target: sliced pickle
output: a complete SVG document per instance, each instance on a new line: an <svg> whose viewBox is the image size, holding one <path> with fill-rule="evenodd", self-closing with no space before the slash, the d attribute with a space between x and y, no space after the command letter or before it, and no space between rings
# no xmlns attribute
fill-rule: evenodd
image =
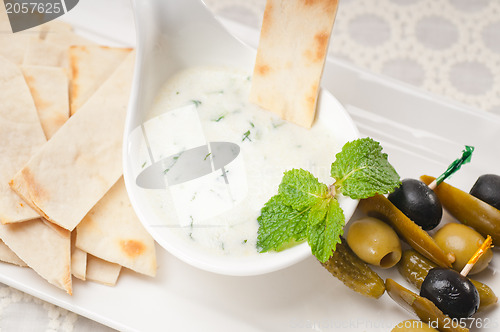
<svg viewBox="0 0 500 332"><path fill-rule="evenodd" d="M385 285L383 279L364 262L359 258L355 254L348 246L346 240L342 238L342 242L337 244L332 257L324 263L321 263L331 274L343 282L346 286L359 293L367 297L378 298L385 292Z"/></svg>
<svg viewBox="0 0 500 332"><path fill-rule="evenodd" d="M399 235L403 239L412 247L420 253L442 267L452 267L452 256L447 255L423 229L412 221L397 208L383 195L377 195L370 198L361 200L359 206L363 212L370 216L380 219L389 223Z"/></svg>
<svg viewBox="0 0 500 332"><path fill-rule="evenodd" d="M453 320L438 309L431 301L412 292L391 279L389 277L386 281L386 288L387 292L392 299L408 311L417 315L423 322L427 323L443 332L464 332L469 331L467 328L460 326L459 322Z"/></svg>
<svg viewBox="0 0 500 332"><path fill-rule="evenodd" d="M443 182L434 189L444 208L460 222L473 228L485 237L490 234L495 245L500 245L500 210L463 191L444 182ZM424 175L420 177L423 182L427 184L431 183L436 178Z"/></svg>
<svg viewBox="0 0 500 332"><path fill-rule="evenodd" d="M430 269L438 266L414 250L405 250L400 261L397 266L399 273L411 284L420 289L422 283ZM490 287L480 282L469 278L478 291L480 298L480 303L479 310L481 310L492 304L497 304L498 298Z"/></svg>
<svg viewBox="0 0 500 332"><path fill-rule="evenodd" d="M402 255L401 259L397 266L399 273L411 284L420 289L422 283L427 275L428 271L433 268L438 267L438 265L429 260L414 250L405 250Z"/></svg>

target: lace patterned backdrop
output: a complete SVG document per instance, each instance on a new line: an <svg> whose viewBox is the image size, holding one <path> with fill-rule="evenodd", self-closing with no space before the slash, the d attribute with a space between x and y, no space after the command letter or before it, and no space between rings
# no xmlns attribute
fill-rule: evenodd
<svg viewBox="0 0 500 332"><path fill-rule="evenodd" d="M330 46L330 55L351 63L372 72L379 73L477 108L478 112L487 111L500 115L500 0L341 0ZM80 316L37 299L6 286L0 286L0 331L112 331L106 327ZM261 23L266 0L205 0L206 4L218 15L258 29Z"/></svg>
<svg viewBox="0 0 500 332"><path fill-rule="evenodd" d="M330 46L330 55L349 62L370 71L388 76L480 109L492 112L500 115L500 1L492 0L339 0L339 7ZM233 19L256 28L260 27L266 0L205 0L206 4L219 15Z"/></svg>

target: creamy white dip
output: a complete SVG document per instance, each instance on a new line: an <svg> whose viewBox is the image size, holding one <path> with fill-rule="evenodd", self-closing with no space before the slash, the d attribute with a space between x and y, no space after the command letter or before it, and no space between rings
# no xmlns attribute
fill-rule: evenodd
<svg viewBox="0 0 500 332"><path fill-rule="evenodd" d="M256 246L258 224L257 219L264 204L276 193L284 171L294 168L302 168L310 171L324 183L332 183L329 173L331 164L340 148L325 124L317 122L309 130L284 121L277 116L248 102L252 75L244 71L222 68L203 68L191 69L180 73L166 83L157 97L148 117L160 124L164 121L166 127L172 128L172 123L179 121L175 125L179 131L188 134L182 139L172 138L171 130L156 130L158 137L150 137L150 140L163 141L170 156L174 150L181 154L188 146L201 145L199 141L203 138L208 142L231 142L240 146L239 158L225 169L227 177L219 170L213 171L220 180L215 187L209 190L203 184L198 192L192 185L190 198L180 203L183 194L178 194L180 189L193 184L196 180L177 185L175 190L153 190L149 192L159 214L172 231L202 250L227 255L254 255L258 253ZM233 191L229 196L233 201L233 206L225 212L211 213L211 209L227 188ZM184 109L197 113L200 126L194 125L185 126L178 119L192 115L178 116ZM238 172L239 182L229 176ZM234 185L247 187L239 191ZM232 187L227 186L227 178ZM181 208L185 202L187 208ZM202 204L194 205L199 200ZM210 158L209 152L205 158ZM190 209L188 215L183 215Z"/></svg>

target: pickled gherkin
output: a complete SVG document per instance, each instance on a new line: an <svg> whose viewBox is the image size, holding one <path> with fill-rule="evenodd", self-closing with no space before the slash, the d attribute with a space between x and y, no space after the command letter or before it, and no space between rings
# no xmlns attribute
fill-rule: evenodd
<svg viewBox="0 0 500 332"><path fill-rule="evenodd" d="M359 293L367 297L378 298L385 292L385 285L383 279L364 262L350 249L345 239L341 238L342 241L336 245L336 249L330 259L324 263L321 263L331 274L343 282L346 286Z"/></svg>
<svg viewBox="0 0 500 332"><path fill-rule="evenodd" d="M406 280L420 290L421 285L430 269L437 267L438 266L414 250L405 250L400 261L397 266L399 272ZM478 291L480 299L480 303L479 310L483 309L489 305L497 303L498 298L490 287L476 280L470 279Z"/></svg>
<svg viewBox="0 0 500 332"><path fill-rule="evenodd" d="M500 210L461 190L447 183L443 182L434 189L442 204L445 209L460 222L473 228L478 232L485 237L489 234L493 240L494 245L500 245ZM431 182L436 178L424 175L420 177L423 182L427 184Z"/></svg>
<svg viewBox="0 0 500 332"><path fill-rule="evenodd" d="M439 331L450 332L465 332L470 331L466 328L459 325L461 324L452 324L452 319L437 308L435 304L426 298L412 292L391 279L389 277L386 281L386 287L388 295L398 304L410 312L418 316L423 322L432 323L433 327L437 323L437 328Z"/></svg>

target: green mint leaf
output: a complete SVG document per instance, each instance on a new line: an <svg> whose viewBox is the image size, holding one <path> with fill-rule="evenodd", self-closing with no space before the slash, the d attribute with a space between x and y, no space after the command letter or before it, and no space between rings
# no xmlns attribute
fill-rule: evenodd
<svg viewBox="0 0 500 332"><path fill-rule="evenodd" d="M292 207L294 209L301 211L320 203L329 196L329 191L327 186L321 183L309 172L302 169L294 169L284 173L284 175L278 191L283 198L285 204Z"/></svg>
<svg viewBox="0 0 500 332"><path fill-rule="evenodd" d="M382 148L379 143L369 138L363 138L346 143L340 152L336 155L336 159L331 168L331 176L336 180L335 185L336 190L341 193L354 199L368 198L377 194L385 194L391 192L400 185L400 177L393 167L388 161L387 154L382 153Z"/></svg>
<svg viewBox="0 0 500 332"><path fill-rule="evenodd" d="M261 210L261 215L257 218L259 225L257 243L257 247L260 248L260 252L265 252L271 250L280 250L287 244L294 241L298 242L305 239L307 226L308 210L302 211L298 211L285 204L282 195L275 195L269 200Z"/></svg>
<svg viewBox="0 0 500 332"><path fill-rule="evenodd" d="M337 200L331 198L324 220L314 225L310 225L307 231L307 240L311 248L311 251L320 262L326 262L331 256L336 247L336 244L340 242L340 237L343 233L343 228L345 224L345 218L342 210Z"/></svg>

